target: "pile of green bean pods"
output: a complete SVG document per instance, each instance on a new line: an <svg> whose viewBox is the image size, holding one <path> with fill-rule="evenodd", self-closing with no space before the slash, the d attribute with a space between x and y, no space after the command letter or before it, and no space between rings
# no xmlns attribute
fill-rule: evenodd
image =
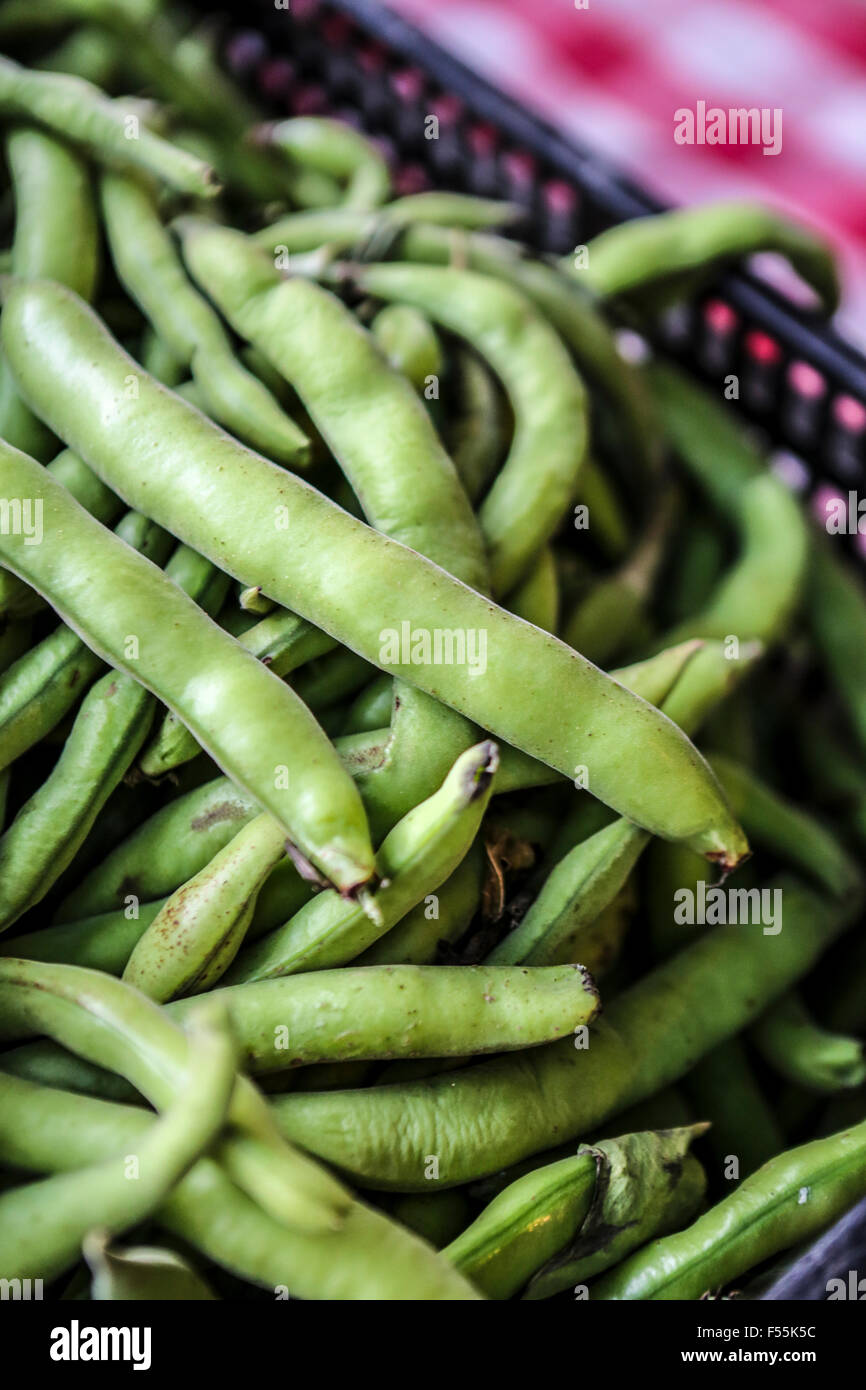
<svg viewBox="0 0 866 1390"><path fill-rule="evenodd" d="M442 189L397 197L391 148L344 121L311 115L268 123L220 66L208 36L160 0L1 0L0 110L4 148L0 298L0 1124L0 1280L43 1279L49 1298L214 1300L236 1298L239 1279L258 1300L689 1299L751 1295L771 1262L794 1255L866 1194L866 959L861 935L866 835L866 587L846 544L721 398L660 358L622 349L723 265L759 251L781 254L826 311L839 296L835 262L821 239L755 206L729 205L666 213L608 229L577 258L539 257L520 242L520 208Z"/></svg>

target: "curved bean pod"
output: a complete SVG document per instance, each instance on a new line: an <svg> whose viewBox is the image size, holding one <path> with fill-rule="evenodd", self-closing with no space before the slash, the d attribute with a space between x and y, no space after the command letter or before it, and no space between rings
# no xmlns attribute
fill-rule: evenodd
<svg viewBox="0 0 866 1390"><path fill-rule="evenodd" d="M797 994L792 992L783 996L752 1026L751 1035L762 1056L777 1072L788 1080L813 1091L832 1094L841 1089L853 1089L866 1082L866 1050L861 1040L824 1029L818 1026Z"/></svg>
<svg viewBox="0 0 866 1390"><path fill-rule="evenodd" d="M152 566L88 516L39 466L22 454L6 449L1 456L9 490L43 501L46 532L63 536L63 547L27 546L24 537L0 536L0 551L8 565L42 592L97 653L147 687L185 720L208 751L277 818L300 848L340 890L350 891L367 881L373 872L373 855L358 793L322 731L296 697L202 613L196 604ZM283 750L289 765L297 768L299 785L279 786L278 760ZM129 633L139 637L134 658L127 655ZM249 708L256 708L255 720L248 719Z"/></svg>
<svg viewBox="0 0 866 1390"><path fill-rule="evenodd" d="M188 1022L190 1046L187 1073L174 1101L144 1134L136 1150L75 1171L55 1175L0 1195L0 1236L8 1277L52 1279L80 1258L82 1240L95 1227L114 1235L137 1225L150 1216L217 1137L225 1121L236 1076L234 1047L229 1034L219 1025L223 1010L209 1001ZM131 1158L138 1162L134 1182L129 1179Z"/></svg>
<svg viewBox="0 0 866 1390"><path fill-rule="evenodd" d="M333 119L308 116L262 125L252 132L256 142L279 151L302 169L308 168L332 178L345 185L341 203L348 209L366 211L384 202L390 190L390 176L387 163L372 141L346 123Z"/></svg>
<svg viewBox="0 0 866 1390"><path fill-rule="evenodd" d="M787 487L777 478L767 472L746 484L742 490L738 520L741 536L741 554L700 614L687 620L665 636L665 645L692 637L725 639L729 635L768 642L782 634L798 602L806 576L809 541L808 532L800 506Z"/></svg>
<svg viewBox="0 0 866 1390"><path fill-rule="evenodd" d="M709 207L691 207L633 219L610 228L589 242L587 268L575 271L571 258L563 258L562 269L585 280L592 292L603 298L624 296L673 277L677 280L693 272L708 273L721 263L768 250L782 253L820 297L827 312L833 312L838 305L839 287L835 261L826 242L767 208L748 202L715 203Z"/></svg>
<svg viewBox="0 0 866 1390"><path fill-rule="evenodd" d="M63 431L102 477L127 499L134 497L195 549L247 584L259 583L264 591L378 665L417 684L497 736L568 775L589 761L594 795L663 838L679 839L733 867L747 849L703 760L686 738L658 713L553 638L509 615L423 558L359 523L293 476L244 449L133 366L87 308L69 292L43 281L13 286L5 304L0 331L15 376L27 399L50 419L63 418ZM382 651L382 631L400 634L406 621L411 629L487 633L487 667L482 679L471 679L460 667L412 662L402 650ZM347 607L346 593L364 593L364 605ZM132 369L139 395L133 400L124 385ZM162 421L158 441L153 442L153 419ZM200 504L202 494L212 499L205 517ZM623 770L622 747L629 747L629 767ZM336 571L329 556L339 552L342 562ZM275 530L275 519L290 528Z"/></svg>
<svg viewBox="0 0 866 1390"><path fill-rule="evenodd" d="M102 209L113 262L121 282L179 362L189 367L210 415L255 448L279 462L301 467L309 463L310 441L274 399L266 387L238 361L217 314L189 282L169 232L161 223L153 200L145 187L127 174L104 173L100 186Z"/></svg>
<svg viewBox="0 0 866 1390"><path fill-rule="evenodd" d="M62 282L90 301L97 279L99 248L97 218L89 173L82 159L43 131L27 129L11 130L6 141L7 160L15 197L15 228L10 260L11 273L22 276L42 276ZM52 434L19 397L5 362L0 356L0 437L45 461L56 448Z"/></svg>
<svg viewBox="0 0 866 1390"><path fill-rule="evenodd" d="M480 507L479 520L489 549L494 593L507 593L522 577L559 522L575 493L586 446L586 405L584 388L558 336L517 289L474 272L427 266L381 264L352 266L348 272L356 286L377 298L410 304L450 331L466 339L491 366L506 388L515 418L514 438L509 454Z"/></svg>
<svg viewBox="0 0 866 1390"><path fill-rule="evenodd" d="M196 995L211 988L231 964L247 932L261 884L287 850L282 827L264 812L246 825L205 868L170 897L136 943L121 978L160 1003L187 993Z"/></svg>
<svg viewBox="0 0 866 1390"><path fill-rule="evenodd" d="M40 130L20 128L11 130L6 139L7 156L16 198L15 229L12 254L12 272L25 277L41 277L59 281L90 302L96 289L99 264L99 234L97 212L90 173L84 161L60 141Z"/></svg>
<svg viewBox="0 0 866 1390"><path fill-rule="evenodd" d="M145 128L140 129L135 113L125 113L123 106L112 101L90 83L73 75L43 72L23 68L3 56L0 60L0 108L7 116L34 121L81 146L95 159L111 164L134 165L148 170L177 191L205 198L214 196L219 190L209 166ZM135 130L135 139L129 136L130 129ZM135 127L127 126L130 119L135 121Z"/></svg>
<svg viewBox="0 0 866 1390"><path fill-rule="evenodd" d="M653 397L642 376L619 352L613 329L574 282L553 267L526 255L522 248L503 238L469 232L456 237L447 228L425 225L412 225L398 238L397 253L406 260L448 265L456 257L475 271L500 278L526 295L554 326L578 363L579 369L608 399L625 435L628 454L636 460L647 480L657 476L662 463L664 440Z"/></svg>

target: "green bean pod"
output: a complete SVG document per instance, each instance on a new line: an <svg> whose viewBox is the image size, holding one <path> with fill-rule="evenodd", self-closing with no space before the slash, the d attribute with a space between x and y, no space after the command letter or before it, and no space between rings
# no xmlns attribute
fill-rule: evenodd
<svg viewBox="0 0 866 1390"><path fill-rule="evenodd" d="M490 962L544 964L581 954L583 935L620 891L650 839L647 833L627 820L619 818L578 843L556 864L519 926L500 942L488 956ZM728 659L725 650L717 644L706 644L686 667L681 681L688 687L684 697L678 681L662 707L667 714L675 704L677 722L689 733L696 732L711 707L728 693L733 682L743 677L748 670L752 654L735 662Z"/></svg>
<svg viewBox="0 0 866 1390"><path fill-rule="evenodd" d="M65 923L127 908L131 899L144 904L164 899L203 868L258 812L254 799L223 776L198 786L160 808L125 839L64 898L55 915L56 922Z"/></svg>
<svg viewBox="0 0 866 1390"><path fill-rule="evenodd" d="M226 1003L246 1063L255 1075L308 1064L376 1059L464 1056L532 1048L559 1038L592 1021L599 1008L598 992L582 967L569 965L538 969L458 966L418 966L401 964L337 969L226 987L213 992ZM170 1016L183 1022L195 1000L184 1000L167 1006Z"/></svg>
<svg viewBox="0 0 866 1390"><path fill-rule="evenodd" d="M272 1292L281 1288L300 1298L327 1300L472 1300L480 1297L450 1263L435 1254L427 1244L376 1211L347 1196L348 1208L340 1228L323 1234L291 1231L273 1221L231 1181L212 1160L204 1157L183 1180L156 1214L160 1225L230 1272ZM58 1172L101 1160L107 1152L129 1150L155 1122L146 1112L35 1085L0 1073L0 1105L6 1122L0 1132L0 1157L29 1171Z"/></svg>
<svg viewBox="0 0 866 1390"><path fill-rule="evenodd" d="M551 536L574 495L586 446L587 426L584 388L558 336L517 289L474 272L427 266L379 264L351 267L351 277L360 289L378 298L408 303L451 331L466 339L490 365L505 386L514 413L515 431L511 450L479 509L479 521L490 552L493 591L506 594L524 575L540 549Z"/></svg>
<svg viewBox="0 0 866 1390"><path fill-rule="evenodd" d="M99 247L98 227L90 176L85 164L76 154L44 132L25 128L12 130L6 138L6 154L15 197L15 227L10 262L10 272L23 277L42 276L64 283L88 300L93 297L98 271ZM57 449L52 434L19 397L4 359L0 356L0 435L7 443L32 453L43 463Z"/></svg>
<svg viewBox="0 0 866 1390"><path fill-rule="evenodd" d="M153 717L153 699L145 689L111 671L94 685L85 697L59 759L45 783L27 801L0 839L0 930L4 930L44 896L73 859L107 799L131 765L144 740Z"/></svg>
<svg viewBox="0 0 866 1390"><path fill-rule="evenodd" d="M777 1156L744 1181L739 1188L680 1233L650 1243L600 1280L590 1291L593 1299L695 1299L720 1289L757 1264L822 1230L866 1192L866 1122L839 1134L806 1144Z"/></svg>
<svg viewBox="0 0 866 1390"><path fill-rule="evenodd" d="M860 1087L866 1079L866 1054L862 1040L824 1029L818 1026L797 994L792 992L777 1000L753 1026L751 1035L761 1055L783 1077L811 1091L833 1094L839 1090Z"/></svg>
<svg viewBox="0 0 866 1390"><path fill-rule="evenodd" d="M21 913L41 899L73 859L109 796L134 761L153 720L154 697L128 675L109 671L85 697L59 759L45 783L26 803L0 842L0 931L13 922ZM166 574L207 611L222 602L229 580L200 556L181 545L166 566Z"/></svg>
<svg viewBox="0 0 866 1390"><path fill-rule="evenodd" d="M64 964L71 964L102 971L111 975L121 975L136 943L163 906L162 900L95 915L0 941L0 956L13 956Z"/></svg>
<svg viewBox="0 0 866 1390"><path fill-rule="evenodd" d="M103 666L100 656L88 647L72 626L60 626L13 664L0 681L0 766L7 766L50 732L71 709ZM157 525L138 513L128 513L117 526L116 533L123 550L130 546L161 564L165 562L171 546L171 538ZM39 545L32 549L42 553L50 547ZM41 468L38 481L43 481Z"/></svg>
<svg viewBox="0 0 866 1390"><path fill-rule="evenodd" d="M203 198L213 197L219 190L212 172L207 165L139 125L138 117L107 97L89 82L72 75L25 69L4 56L0 61L0 110L8 117L33 121L82 147L93 159L110 164L130 165L145 169L179 192Z"/></svg>
<svg viewBox="0 0 866 1390"><path fill-rule="evenodd" d="M410 225L399 239L396 253L410 261L449 265L455 257L475 271L502 279L528 297L557 330L585 376L611 404L613 414L624 435L627 454L639 464L644 480L656 479L661 467L664 441L653 397L640 372L620 354L613 328L567 275L547 264L529 257L524 249L503 238L468 232L457 237L446 228L427 225Z"/></svg>
<svg viewBox="0 0 866 1390"><path fill-rule="evenodd" d="M504 456L506 434L505 403L493 374L485 362L462 343L455 354L456 384L456 417L447 436L449 449L467 495L474 504L487 490Z"/></svg>
<svg viewBox="0 0 866 1390"><path fill-rule="evenodd" d="M772 936L745 925L718 927L643 978L609 1005L603 1022L591 1028L588 1048L576 1047L571 1039L522 1054L482 1062L438 1077L362 1090L287 1095L275 1099L274 1110L283 1133L302 1139L306 1148L373 1187L409 1191L426 1190L425 1165L430 1155L436 1157L442 1186L459 1185L598 1127L609 1116L678 1079L705 1053L743 1028L809 968L842 929L853 910L818 897L794 881L779 885L784 895L784 930Z"/></svg>
<svg viewBox="0 0 866 1390"><path fill-rule="evenodd" d="M55 1175L0 1195L0 1239L8 1278L51 1278L72 1265L80 1256L82 1241L95 1226L112 1235L138 1225L159 1207L183 1176L212 1144L224 1126L236 1077L234 1045L222 1022L222 1007L209 1001L188 1019L189 1061L186 1075L175 1099L142 1138L136 1150L75 1171Z"/></svg>
<svg viewBox="0 0 866 1390"><path fill-rule="evenodd" d="M729 1039L700 1059L686 1078L684 1083L697 1115L711 1123L707 1141L721 1173L728 1182L731 1178L730 1160L737 1159L736 1178L743 1178L784 1149L784 1133L771 1104L756 1080L750 1060L741 1040L735 1037Z"/></svg>
<svg viewBox="0 0 866 1390"><path fill-rule="evenodd" d="M490 796L498 755L495 744L485 742L468 750L458 758L439 791L408 813L387 836L376 857L381 880L372 914L366 903L347 902L332 892L319 894L280 928L241 953L224 979L228 985L344 964L368 948L429 893L434 892L455 869L475 837Z"/></svg>
<svg viewBox="0 0 866 1390"><path fill-rule="evenodd" d="M827 243L769 209L747 202L718 203L708 207L691 207L633 219L611 227L589 242L587 267L576 271L570 257L562 259L563 270L584 280L593 293L603 298L630 295L673 277L675 283L689 275L711 273L720 263L771 250L786 257L804 280L817 292L827 313L838 306L839 286L835 263Z"/></svg>
<svg viewBox="0 0 866 1390"><path fill-rule="evenodd" d="M688 740L660 714L557 641L499 609L420 556L362 525L290 474L246 450L137 369L84 305L61 287L33 281L14 286L7 297L0 328L8 358L24 395L50 419L63 418L63 431L98 473L126 499L135 498L188 544L244 583L252 583L378 665L420 686L500 738L570 776L589 762L593 794L663 838L682 839L731 867L746 853L745 841L707 767ZM416 660L400 644L408 621L409 631L486 633L486 671L476 680L459 666ZM219 710L223 730L232 711L232 701ZM358 606L346 604L346 593L366 595ZM136 398L125 387L131 371L137 386ZM206 515L200 505L202 494L212 499ZM629 747L628 768L623 768L622 746ZM339 551L342 564L334 568L330 556ZM162 425L154 448L154 420Z"/></svg>
<svg viewBox="0 0 866 1390"><path fill-rule="evenodd" d="M84 161L64 144L41 130L21 128L11 130L6 139L7 157L16 197L16 215L12 262L12 273L26 277L44 277L64 284L88 301L92 300L96 288L99 265L99 237L97 212L90 174Z"/></svg>
<svg viewBox="0 0 866 1390"><path fill-rule="evenodd" d="M284 830L265 812L249 822L203 870L171 896L137 942L123 971L123 979L160 1003L187 994L195 995L211 988L231 964L249 928L259 888L286 850Z"/></svg>
<svg viewBox="0 0 866 1390"><path fill-rule="evenodd" d="M292 692L206 617L195 603L153 566L93 520L34 461L8 448L2 455L8 487L43 502L47 535L63 535L63 546L27 546L24 537L0 536L0 552L9 566L41 591L97 654L142 683L180 715L215 759L269 810L325 876L347 892L366 882L373 872L373 857L358 793L322 731ZM278 770L281 752L299 774L290 780ZM130 633L138 639L130 650Z"/></svg>
<svg viewBox="0 0 866 1390"><path fill-rule="evenodd" d="M736 563L720 583L703 612L687 620L665 636L665 645L692 637L770 641L782 635L798 603L806 577L809 537L800 506L786 486L771 474L764 474L747 483L742 491L739 518L743 549Z"/></svg>
<svg viewBox="0 0 866 1390"><path fill-rule="evenodd" d="M700 1126L682 1130L629 1134L589 1146L581 1145L575 1155L533 1170L502 1190L444 1253L490 1298L505 1299L513 1296L529 1283L524 1298L542 1299L585 1279L659 1231L692 1214L703 1186L694 1182L693 1173L701 1169L686 1151ZM690 1206L682 1201L687 1190Z"/></svg>
<svg viewBox="0 0 866 1390"><path fill-rule="evenodd" d="M304 466L309 462L310 441L274 399L265 386L238 361L217 314L190 283L169 232L160 221L154 202L144 185L127 175L107 172L100 181L101 203L114 266L122 283L179 362L189 367L212 417L267 456L287 465Z"/></svg>
<svg viewBox="0 0 866 1390"><path fill-rule="evenodd" d="M838 841L817 819L782 797L742 764L721 754L713 753L709 760L727 794L735 813L741 818L747 834L759 844L767 847L798 869L809 874L834 894L843 895L855 888L859 879L859 870Z"/></svg>
<svg viewBox="0 0 866 1390"><path fill-rule="evenodd" d="M333 650L336 644L329 636L296 615L285 610L278 610L256 623L238 637L241 644L280 677L285 677L296 668ZM140 762L142 769L148 776L160 776L194 758L203 750L191 732L176 716L168 712Z"/></svg>
<svg viewBox="0 0 866 1390"><path fill-rule="evenodd" d="M253 138L259 143L277 150L302 169L310 169L346 185L339 203L346 208L364 212L385 202L390 190L390 176L387 163L371 140L343 121L321 117L306 116L264 125L253 131Z"/></svg>
<svg viewBox="0 0 866 1390"><path fill-rule="evenodd" d="M443 190L433 190L399 198L378 209L366 213L343 206L311 211L292 212L252 234L251 239L271 256L312 251L326 245L339 253L390 235L413 223L422 223L447 229L478 229L497 227L520 220L524 214L520 205Z"/></svg>
<svg viewBox="0 0 866 1390"><path fill-rule="evenodd" d="M370 324L371 333L382 349L391 365L405 376L422 396L432 380L440 378L443 368L442 348L435 331L427 317L410 306L394 304L385 306L375 316Z"/></svg>

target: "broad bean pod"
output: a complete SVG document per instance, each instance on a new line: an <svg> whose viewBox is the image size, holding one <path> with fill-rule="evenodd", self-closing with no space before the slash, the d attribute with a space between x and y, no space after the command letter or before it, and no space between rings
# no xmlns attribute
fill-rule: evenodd
<svg viewBox="0 0 866 1390"><path fill-rule="evenodd" d="M45 282L28 282L9 291L0 333L22 394L50 421L63 419L62 434L125 500L136 498L188 544L245 583L253 583L366 658L417 684L500 738L572 777L577 766L589 763L594 795L663 838L682 839L731 868L746 853L746 843L705 763L687 739L661 715L555 639L505 613L419 555L365 527L302 482L239 445L135 367L84 304L69 292ZM414 662L400 649L382 651L382 631L399 636L405 623L428 634L443 630L487 633L486 674L475 680L458 667ZM345 593L364 593L364 604L347 609ZM124 390L131 370L138 387L136 399ZM212 499L206 517L199 506L203 490ZM629 769L622 767L622 746L629 747ZM330 563L332 550L341 553L338 571ZM162 422L157 441L153 439L153 419Z"/></svg>
<svg viewBox="0 0 866 1390"><path fill-rule="evenodd" d="M9 491L42 500L47 534L64 535L63 547L27 546L25 537L2 536L0 551L7 564L43 594L97 654L142 683L185 719L207 750L279 820L293 840L328 879L347 892L368 881L373 871L373 855L358 794L322 731L293 693L204 615L195 603L148 562L95 522L32 460L14 450L3 449L2 462ZM278 766L281 753L298 775L280 788ZM136 634L135 655L129 656L128 634ZM246 712L255 707L254 721Z"/></svg>
<svg viewBox="0 0 866 1390"><path fill-rule="evenodd" d="M144 168L177 191L204 198L213 197L219 189L210 166L139 125L138 116L110 100L88 81L72 75L37 71L23 68L8 58L0 57L0 112L18 119L31 120L83 147L91 157L109 164L132 165Z"/></svg>
<svg viewBox="0 0 866 1390"><path fill-rule="evenodd" d="M110 172L103 175L100 186L101 204L113 262L119 278L179 363L189 367L210 415L253 447L281 463L302 467L309 462L310 442L293 420L284 412L267 388L238 361L217 314L190 283L169 232L161 223L154 201L145 186L133 177Z"/></svg>

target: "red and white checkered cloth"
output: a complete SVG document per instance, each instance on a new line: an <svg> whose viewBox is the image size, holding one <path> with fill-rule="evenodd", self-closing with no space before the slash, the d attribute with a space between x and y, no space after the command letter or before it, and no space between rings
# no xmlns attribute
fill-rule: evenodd
<svg viewBox="0 0 866 1390"><path fill-rule="evenodd" d="M588 9L578 9L572 0L395 0L387 2L493 82L635 175L640 184L669 202L684 204L718 198L753 197L796 215L829 237L842 258L846 294L840 324L848 335L866 343L866 0L663 0L588 0ZM772 158L750 145L677 145L674 140L674 112L703 100L708 106L782 108L782 152Z"/></svg>

